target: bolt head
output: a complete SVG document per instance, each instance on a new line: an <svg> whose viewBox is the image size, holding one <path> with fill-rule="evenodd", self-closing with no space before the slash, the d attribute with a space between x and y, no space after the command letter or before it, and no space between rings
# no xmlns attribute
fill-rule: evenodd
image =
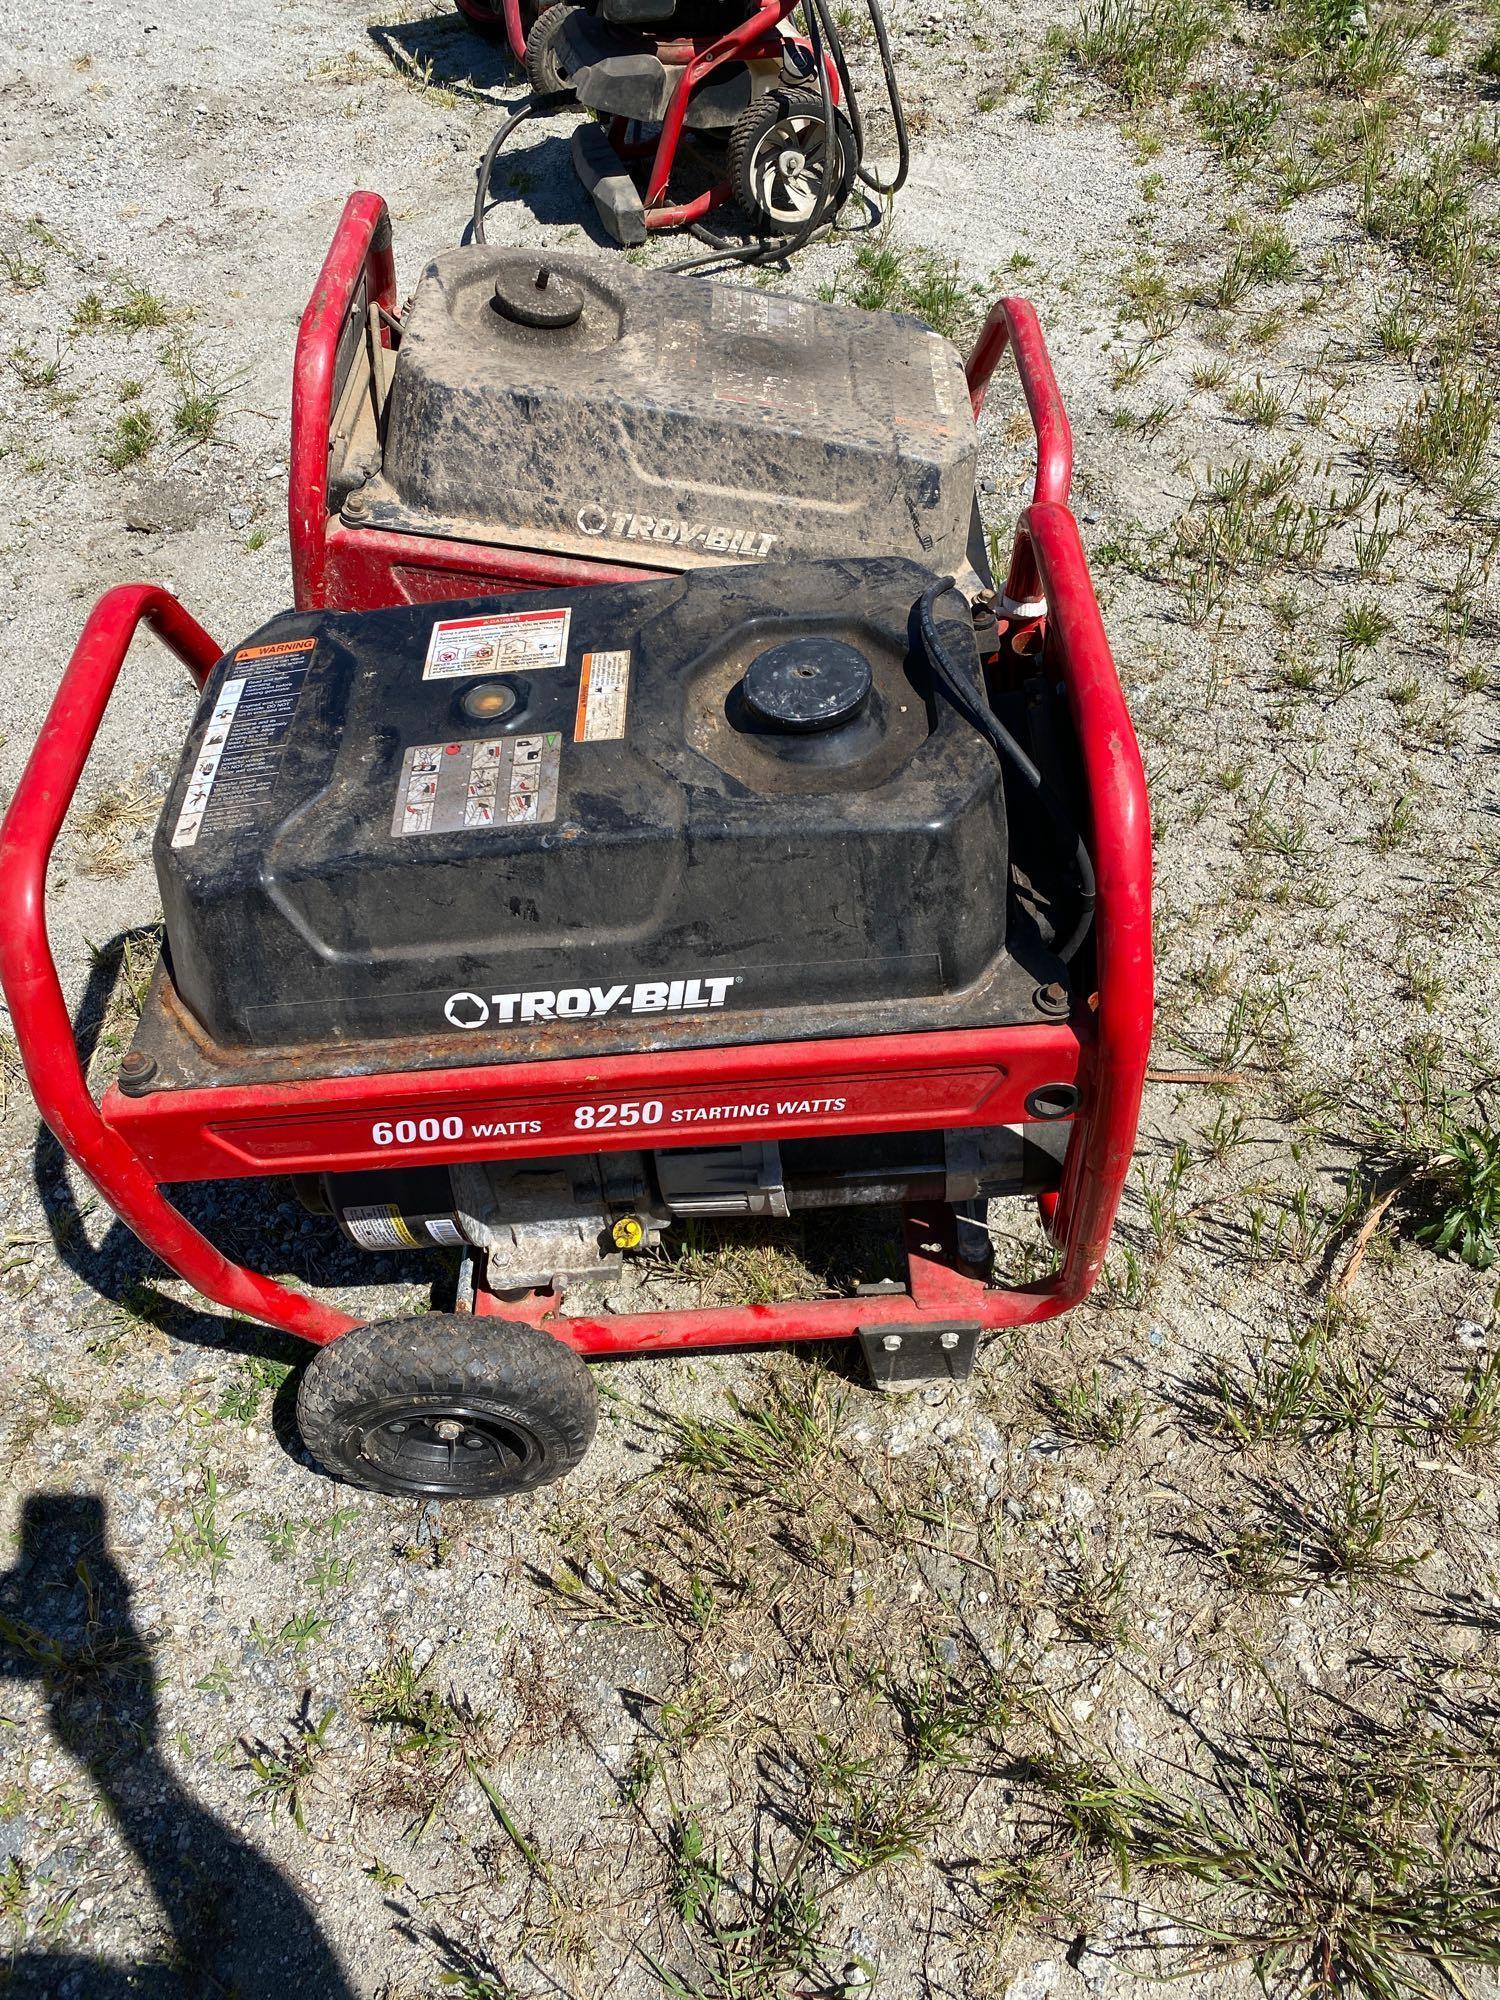
<svg viewBox="0 0 1500 2000"><path fill-rule="evenodd" d="M449 1419L441 1419L434 1424L435 1433L443 1442L453 1442L463 1435L464 1426L460 1421Z"/></svg>
<svg viewBox="0 0 1500 2000"><path fill-rule="evenodd" d="M943 1333L940 1337L940 1347L946 1351L953 1351L959 1346L960 1338L957 1332L949 1331Z"/></svg>
<svg viewBox="0 0 1500 2000"><path fill-rule="evenodd" d="M122 1058L118 1072L118 1084L127 1095L143 1091L157 1073L156 1059L133 1049Z"/></svg>
<svg viewBox="0 0 1500 2000"><path fill-rule="evenodd" d="M887 1334L882 1339L882 1349L887 1352L897 1352L901 1347L902 1343L901 1336L894 1334Z"/></svg>

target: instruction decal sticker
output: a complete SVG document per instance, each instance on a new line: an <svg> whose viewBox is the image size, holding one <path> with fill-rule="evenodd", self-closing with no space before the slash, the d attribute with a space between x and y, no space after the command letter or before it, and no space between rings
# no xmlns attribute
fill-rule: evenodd
<svg viewBox="0 0 1500 2000"><path fill-rule="evenodd" d="M556 818L562 735L556 731L539 734L409 747L404 753L391 827L393 837L548 823Z"/></svg>
<svg viewBox="0 0 1500 2000"><path fill-rule="evenodd" d="M224 681L206 729L170 843L174 849L195 846L201 835L243 830L252 824L258 810L273 793L290 727L317 643L313 637L239 649L232 658L237 671Z"/></svg>
<svg viewBox="0 0 1500 2000"><path fill-rule="evenodd" d="M571 607L542 609L437 621L433 626L423 670L424 680L464 678L507 670L535 670L560 666L566 659Z"/></svg>
<svg viewBox="0 0 1500 2000"><path fill-rule="evenodd" d="M589 652L584 655L575 722L575 742L616 740L624 737L631 655L628 651Z"/></svg>

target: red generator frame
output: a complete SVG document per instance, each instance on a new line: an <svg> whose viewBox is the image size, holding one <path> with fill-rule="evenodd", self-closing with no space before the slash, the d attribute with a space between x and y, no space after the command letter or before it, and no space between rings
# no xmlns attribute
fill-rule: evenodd
<svg viewBox="0 0 1500 2000"><path fill-rule="evenodd" d="M222 649L165 589L121 585L102 598L84 627L0 830L0 977L39 1114L117 1214L165 1264L213 1303L321 1345L360 1324L344 1312L234 1260L195 1228L163 1191L173 1183L623 1149L641 1141L626 1116L600 1127L599 1105L686 1107L788 1096L823 1100L818 1116L744 1115L714 1121L716 1142L1017 1124L1045 1116L1045 1095L1062 1087L1078 1092L1059 1190L1040 1199L1059 1265L1040 1282L997 1288L960 1251L951 1209L916 1206L906 1214L907 1286L877 1294L715 1309L572 1317L551 1291L502 1302L478 1287L477 1310L533 1323L587 1356L835 1339L959 1326L972 1332L1037 1322L1078 1304L1098 1276L1132 1156L1152 1018L1151 851L1143 771L1073 517L1058 500L1039 500L1021 514L1013 568L1037 596L1023 642L1065 689L1076 734L1097 883L1093 993L1079 998L1070 1017L1016 1026L575 1058L472 1061L458 1068L441 1041L340 1049L336 1075L293 1053L270 1080L247 1080L202 1047L190 1082L138 1089L153 1060L134 1051L99 1103L91 1096L47 932L47 865L137 629L145 623L202 685ZM161 966L146 1004L137 1046L153 1021L188 1047L195 1034ZM1015 315L992 322L980 348L1010 339ZM492 1138L497 1120L527 1137Z"/></svg>
<svg viewBox="0 0 1500 2000"><path fill-rule="evenodd" d="M388 354L398 308L389 211L380 195L358 191L349 197L300 325L294 362L288 510L294 601L297 609L368 610L470 595L650 580L674 573L670 565L636 565L551 554L522 546L464 541L348 524L329 505L329 468L336 414L365 343L367 364L376 365L375 345ZM997 301L964 367L976 423L995 369L1006 352L1012 353L1036 437L1032 500L1067 505L1073 456L1069 424L1037 315L1024 297ZM1027 544L1019 537L1005 596L1016 606L1029 605L1039 595Z"/></svg>

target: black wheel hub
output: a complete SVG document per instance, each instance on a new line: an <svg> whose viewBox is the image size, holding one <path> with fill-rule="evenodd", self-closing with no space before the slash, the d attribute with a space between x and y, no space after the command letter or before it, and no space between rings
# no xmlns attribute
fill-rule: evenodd
<svg viewBox="0 0 1500 2000"><path fill-rule="evenodd" d="M407 1491L441 1497L477 1497L509 1487L543 1458L543 1448L537 1436L513 1413L467 1405L428 1402L403 1398L358 1415L348 1436L349 1451L375 1474Z"/></svg>

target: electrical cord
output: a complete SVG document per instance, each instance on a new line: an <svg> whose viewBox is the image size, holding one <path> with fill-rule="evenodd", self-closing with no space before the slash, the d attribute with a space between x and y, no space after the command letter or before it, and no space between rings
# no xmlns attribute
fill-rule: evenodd
<svg viewBox="0 0 1500 2000"><path fill-rule="evenodd" d="M1092 927L1096 901L1096 874L1085 840L1022 745L998 719L977 686L969 685L947 652L935 621L934 607L943 594L956 586L952 576L936 580L917 601L918 629L926 662L951 702L1031 790L1066 839L1074 843L1074 864L1078 887L1078 904L1072 928L1052 949L1065 964L1072 961Z"/></svg>

